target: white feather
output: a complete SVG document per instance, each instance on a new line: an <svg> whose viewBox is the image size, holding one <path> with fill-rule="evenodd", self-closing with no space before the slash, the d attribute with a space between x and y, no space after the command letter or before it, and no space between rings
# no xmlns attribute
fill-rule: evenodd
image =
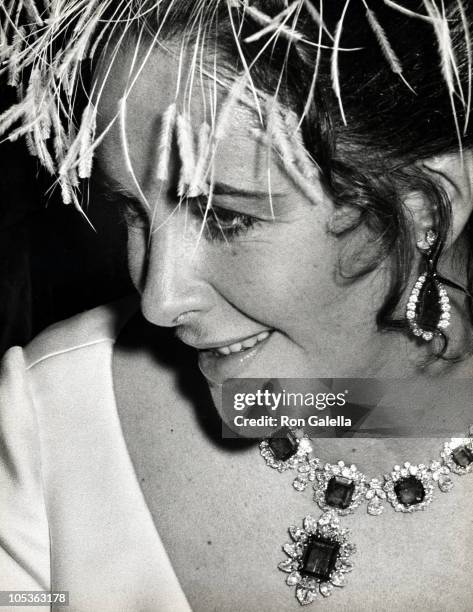
<svg viewBox="0 0 473 612"><path fill-rule="evenodd" d="M341 16L337 24L336 29L332 54L331 63L331 70L332 86L338 101L342 120L345 126L347 124L342 100L339 74L339 52L341 36L342 35L344 19L350 2L350 0L346 0Z"/></svg>
<svg viewBox="0 0 473 612"><path fill-rule="evenodd" d="M177 138L179 151L181 162L181 167L178 191L180 197L184 196L192 180L195 168L195 159L194 140L189 113L181 113L177 115Z"/></svg>
<svg viewBox="0 0 473 612"><path fill-rule="evenodd" d="M172 103L166 110L163 115L160 136L158 155L159 155L157 173L157 179L161 181L167 181L168 177L170 157L173 136L176 123L176 104Z"/></svg>
<svg viewBox="0 0 473 612"><path fill-rule="evenodd" d="M200 125L198 140L198 154L194 174L191 181L188 193L189 197L197 197L197 196L207 192L207 188L204 183L204 179L208 169L210 146L210 136L211 130L210 126L206 121Z"/></svg>

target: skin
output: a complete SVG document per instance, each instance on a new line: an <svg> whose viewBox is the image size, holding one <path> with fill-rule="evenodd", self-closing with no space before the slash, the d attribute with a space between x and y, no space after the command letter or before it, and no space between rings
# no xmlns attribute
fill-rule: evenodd
<svg viewBox="0 0 473 612"><path fill-rule="evenodd" d="M379 334L375 324L375 316L382 303L389 276L388 266L379 266L377 270L351 284L343 283L337 265L346 240L366 241L366 235L342 239L327 231L336 209L320 186L316 186L314 201L310 201L289 178L274 156L269 161L266 149L248 131L256 123L255 112L241 105L232 114L226 136L219 147L215 165L215 182L228 186L214 198L213 205L235 215L249 215L257 221L253 227L228 241L210 239L206 232L201 236L202 220L194 205L178 207L175 178L179 170L178 152L174 148L170 171L171 180L163 186L155 177L161 117L174 99L177 62L174 56L160 51L151 55L127 99L126 137L132 167L146 201L141 196L124 158L122 136L116 123L99 151L99 163L108 179L141 204L142 210L129 225L128 238L129 266L132 280L141 294L142 311L146 319L157 325L176 328L177 337L194 347L230 344L231 339L248 337L266 329L274 330L263 350L240 375L248 377L285 376L355 377L360 376L411 376L426 352L400 334ZM129 73L129 55L121 55L113 68L100 103L100 120L103 128L114 116ZM202 120L209 119L199 83L194 83L189 107L195 134ZM268 165L274 213L273 219L268 196ZM249 194L236 196L230 192L243 190ZM158 81L160 85L158 96L154 88Z"/></svg>
<svg viewBox="0 0 473 612"><path fill-rule="evenodd" d="M152 354L143 350L130 354L117 348L114 359L114 382L120 418L127 445L144 498L192 609L196 611L294 612L298 607L293 591L284 584L285 575L275 568L285 556L280 547L289 540L287 531L289 524L298 524L308 514L318 517L321 511L311 500L311 491L300 494L292 489L293 472L278 473L265 465L254 446L241 449L214 443L202 428L201 416L211 417L204 398L200 397L200 415L179 389L174 371L158 366ZM363 507L341 522L352 531L351 538L359 548L354 560L355 568L345 589L318 604L328 611L359 612L378 610L401 612L412 609L442 612L455 609L464 612L471 609L472 588L468 569L472 561L471 497L473 493L473 479L469 475L457 480L454 490L445 495L436 490L434 501L426 511L408 515L394 512L389 505L381 517L369 517ZM317 439L315 452L324 462L351 461L371 477L380 476L405 459L417 464L437 455L443 440L405 438L400 440L378 439ZM444 405L448 405L449 386L442 388Z"/></svg>
<svg viewBox="0 0 473 612"><path fill-rule="evenodd" d="M141 310L151 324L174 328L179 339L190 345L223 344L230 338L250 336L266 328L274 333L243 375L255 377L274 376L412 376L426 352L400 334L379 334L374 317L382 301L388 273L384 266L348 287L338 277L336 263L345 242L326 231L335 211L332 202L319 189L317 202L309 201L290 180L275 159L271 159L271 184L275 216L273 221L266 198L219 195L214 204L240 214L254 215L262 221L227 244L200 236L201 219L183 208L176 210L175 179L179 169L178 155L174 150L170 184L163 187L153 178L161 116L174 98L177 63L170 54L153 53L127 99L127 140L132 166L149 208L131 216L128 232L130 274L141 295ZM309 512L318 513L308 498L291 491L292 475L268 470L252 446L236 452L210 440L192 403L180 392L175 372L144 348L130 354L117 345L114 356L115 393L125 439L145 500L193 610L210 610L294 610L297 606L282 574L274 569L284 557L279 546L286 541L287 524L296 523ZM326 610L405 609L467 609L471 591L463 573L442 561L461 551L472 549L468 509L473 487L466 479L454 492L436 501L435 510L409 517L389 511L378 522L361 511L344 521L354 532L361 552L350 593L323 602ZM253 191L267 188L268 155L247 132L256 119L248 109L240 107L235 112L216 159L215 180L238 190ZM316 452L324 461L353 460L370 476L381 475L403 457L417 463L437 455L440 440L320 440ZM120 184L123 199L131 198L145 204L125 162L119 127L113 126L99 152L99 163L110 184ZM128 77L130 57L125 52L113 68L100 103L99 129L113 120ZM195 87L190 104L193 126L198 126L205 117L200 86ZM419 586L421 579L435 585L440 573L450 588L430 593ZM416 200L420 214L412 215L420 230L431 220ZM218 393L212 382L208 381L216 404ZM166 478L156 478L156 465ZM457 512L452 520L452 502ZM131 326L128 334L139 333Z"/></svg>

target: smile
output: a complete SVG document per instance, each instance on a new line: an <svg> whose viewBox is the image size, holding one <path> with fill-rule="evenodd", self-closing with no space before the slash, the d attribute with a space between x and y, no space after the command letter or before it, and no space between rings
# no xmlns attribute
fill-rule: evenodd
<svg viewBox="0 0 473 612"><path fill-rule="evenodd" d="M267 329L251 336L224 344L208 346L198 349L198 364L202 373L208 381L214 385L222 385L227 380L234 378L241 377L244 372L248 375L254 368L255 361L262 358L261 356L272 337L275 329Z"/></svg>
<svg viewBox="0 0 473 612"><path fill-rule="evenodd" d="M259 343L262 342L268 338L271 332L269 331L265 331L255 335L247 338L239 342L234 343L211 349L213 353L222 356L227 356L231 354L238 353L242 352L255 346Z"/></svg>

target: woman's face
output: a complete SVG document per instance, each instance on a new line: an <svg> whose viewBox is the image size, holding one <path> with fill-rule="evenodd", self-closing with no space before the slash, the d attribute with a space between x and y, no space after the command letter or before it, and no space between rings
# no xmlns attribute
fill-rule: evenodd
<svg viewBox="0 0 473 612"><path fill-rule="evenodd" d="M175 97L178 61L160 50L152 55L131 90L126 105L126 154L123 133L117 121L99 150L100 164L124 205L134 208L128 230L129 267L133 281L141 294L143 315L153 324L176 327L176 336L199 351L199 364L212 389L231 377L299 377L354 376L376 371L385 340L375 330L375 314L381 304L386 280L383 270L347 285L338 276L339 255L345 242L327 231L335 206L316 184L316 202L309 201L262 143L255 138L251 129L258 125L255 111L239 105L229 119L229 126L215 156L213 208L222 228L211 213L204 231L198 201L179 204L176 185L180 162L175 141L168 184L156 180L161 117ZM102 129L115 115L127 81L130 58L125 53L113 67L100 104L100 121ZM182 107L188 103L195 135L209 111L209 98L212 94L212 82L195 77L189 104L189 94L178 99ZM144 203L140 191L145 195L149 208Z"/></svg>

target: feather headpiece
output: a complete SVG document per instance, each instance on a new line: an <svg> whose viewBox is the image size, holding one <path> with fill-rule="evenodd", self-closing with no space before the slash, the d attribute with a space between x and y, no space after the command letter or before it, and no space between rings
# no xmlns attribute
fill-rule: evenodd
<svg viewBox="0 0 473 612"><path fill-rule="evenodd" d="M179 108L176 99L163 117L156 178L167 181L170 151L175 134L182 163L179 194L192 196L205 188L205 179L219 141L223 136L234 103L244 97L255 107L263 129L269 131L266 141L278 151L281 160L307 187L317 170L315 162L305 150L300 128L309 107L308 101L303 101L299 117L287 112L276 100L283 78L269 94L272 102L253 85L252 70L257 58L279 40L285 40L287 50L297 53L301 62L312 62L313 80L308 96L314 95L322 52L329 58L331 92L338 102L341 121L349 125L344 99L344 86L340 73L340 54L357 52L352 35L347 48L345 33L349 31L352 12L362 13L372 33L374 51L384 58L386 70L393 72L414 95L407 72L378 14L378 6L430 28L437 43L438 58L460 146L469 121L472 92L472 52L468 21L463 0L455 0L456 15L463 25L467 78L462 77L459 60L453 48L450 19L443 0L424 0L415 12L405 0L386 0L374 3L369 0L346 0L337 3L338 17L330 23L326 20L327 4L324 0L193 0L0 0L0 71L9 85L17 89L18 101L0 115L0 136L14 140L24 136L30 152L57 181L64 201L80 207L79 189L81 182L91 177L94 153L111 126L97 134L97 114L103 85L92 80L89 90L84 90L83 75L106 49L112 64L129 32L133 33L138 43L146 36L143 49L161 48L165 38L176 37L181 45L194 44L193 71L221 83L215 54L217 21L214 17L218 9L227 14L238 56L238 92L230 87L227 100L217 114L215 97L210 99L212 121L193 127L186 107ZM126 117L126 98L134 83L129 83L117 105L117 124ZM261 45L252 63L248 64L243 45ZM180 30L173 27L176 11L186 16L187 27ZM252 33L242 38L242 20L252 20ZM204 53L210 57L204 67L202 60ZM86 98L79 113L78 100ZM214 56L214 71L208 69Z"/></svg>

